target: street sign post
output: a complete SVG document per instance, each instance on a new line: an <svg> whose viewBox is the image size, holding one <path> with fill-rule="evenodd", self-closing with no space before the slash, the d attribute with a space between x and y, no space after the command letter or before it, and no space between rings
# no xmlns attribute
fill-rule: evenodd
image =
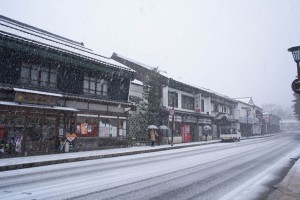
<svg viewBox="0 0 300 200"><path fill-rule="evenodd" d="M174 109L170 109L169 112L171 116L174 116L175 114L175 110Z"/></svg>

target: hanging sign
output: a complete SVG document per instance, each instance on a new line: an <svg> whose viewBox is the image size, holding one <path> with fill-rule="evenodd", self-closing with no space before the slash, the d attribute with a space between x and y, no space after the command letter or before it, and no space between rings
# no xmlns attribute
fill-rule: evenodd
<svg viewBox="0 0 300 200"><path fill-rule="evenodd" d="M15 97L15 101L21 103L29 103L38 104L49 105L51 106L56 105L57 101L57 99L56 97L43 95L38 94L26 93L20 92L16 92Z"/></svg>
<svg viewBox="0 0 300 200"><path fill-rule="evenodd" d="M195 98L195 112L200 113L201 111L201 106L200 108L201 104L201 94L200 93L196 95Z"/></svg>

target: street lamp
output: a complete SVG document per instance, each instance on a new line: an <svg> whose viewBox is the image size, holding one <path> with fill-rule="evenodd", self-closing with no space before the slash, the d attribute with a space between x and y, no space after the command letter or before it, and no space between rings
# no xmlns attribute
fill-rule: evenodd
<svg viewBox="0 0 300 200"><path fill-rule="evenodd" d="M287 50L290 52L292 52L293 57L295 62L296 62L297 66L297 79L296 79L293 81L291 87L292 85L292 90L296 93L300 94L300 65L299 66L300 60L300 46L296 46L298 47L292 47Z"/></svg>

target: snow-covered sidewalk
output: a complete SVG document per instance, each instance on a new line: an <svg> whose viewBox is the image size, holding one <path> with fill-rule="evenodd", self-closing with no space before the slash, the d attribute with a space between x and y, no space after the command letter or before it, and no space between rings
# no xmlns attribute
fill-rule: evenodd
<svg viewBox="0 0 300 200"><path fill-rule="evenodd" d="M276 187L277 189L269 196L268 200L299 200L300 198L300 159L298 159L285 177Z"/></svg>
<svg viewBox="0 0 300 200"><path fill-rule="evenodd" d="M174 144L174 146L168 145L154 146L156 147L146 146L137 146L124 148L120 148L100 150L77 152L62 153L46 155L32 156L19 157L11 158L4 158L0 159L0 171L19 169L33 167L48 165L63 163L79 161L98 159L105 158L122 156L129 155L145 153L174 149L203 145L215 143L219 143L221 140L212 140L206 142L206 141L186 143ZM247 138L241 138L244 139L254 139L264 137L273 136L279 134L271 134L265 135L254 136Z"/></svg>
<svg viewBox="0 0 300 200"><path fill-rule="evenodd" d="M63 163L79 161L97 159L113 157L145 153L181 148L195 146L210 144L215 143L219 143L221 140L214 140L210 141L206 141L189 143L174 144L173 146L169 145L162 145L153 147L149 146L139 146L123 148L110 149L78 152L62 153L46 155L32 156L19 157L11 158L6 158L0 159L0 171L12 170L17 169L33 167Z"/></svg>

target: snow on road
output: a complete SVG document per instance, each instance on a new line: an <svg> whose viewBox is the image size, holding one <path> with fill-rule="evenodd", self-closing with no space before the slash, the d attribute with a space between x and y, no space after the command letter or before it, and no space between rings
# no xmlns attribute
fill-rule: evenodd
<svg viewBox="0 0 300 200"><path fill-rule="evenodd" d="M259 194L259 186L264 185L266 181L270 181L268 174L281 167L297 150L299 153L299 147L293 136L287 136L243 141L239 143L216 144L143 154L97 160L84 161L26 169L2 172L0 174L0 179L5 181L0 181L0 199L60 199L73 198L86 199L136 199L198 199L202 197L209 197L209 199L231 199L239 193L249 197L245 188L255 185L254 193ZM280 152L278 156L275 151ZM264 164L264 160L269 161Z"/></svg>

